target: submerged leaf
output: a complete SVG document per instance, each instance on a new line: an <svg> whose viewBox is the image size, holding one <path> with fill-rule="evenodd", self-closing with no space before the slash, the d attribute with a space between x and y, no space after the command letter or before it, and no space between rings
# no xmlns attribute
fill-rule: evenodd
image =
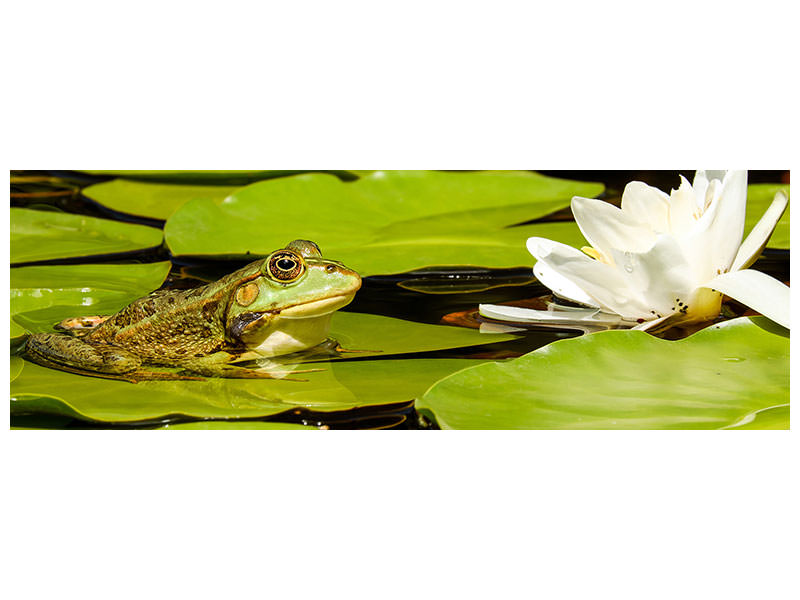
<svg viewBox="0 0 800 600"><path fill-rule="evenodd" d="M433 386L417 404L419 411L435 419L442 428L467 429L704 429L738 427L759 421L749 417L757 412L789 405L789 333L763 317L741 318L707 328L681 341L664 341L638 331L608 331L557 342L509 362L485 364L456 373ZM769 426L781 425L788 429L788 410L774 413Z"/></svg>

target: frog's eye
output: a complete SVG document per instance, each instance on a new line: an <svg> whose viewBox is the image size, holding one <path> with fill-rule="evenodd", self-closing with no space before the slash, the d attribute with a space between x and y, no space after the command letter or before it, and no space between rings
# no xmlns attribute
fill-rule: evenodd
<svg viewBox="0 0 800 600"><path fill-rule="evenodd" d="M267 274L277 281L284 282L290 282L299 278L305 272L305 263L300 255L292 251L284 249L276 252L271 255L267 261Z"/></svg>

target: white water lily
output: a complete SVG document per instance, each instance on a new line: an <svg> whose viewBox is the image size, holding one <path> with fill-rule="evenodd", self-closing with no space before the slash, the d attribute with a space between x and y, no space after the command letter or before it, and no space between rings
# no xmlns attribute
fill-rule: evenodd
<svg viewBox="0 0 800 600"><path fill-rule="evenodd" d="M574 197L571 206L578 226L590 245L579 250L544 238L529 238L526 245L537 261L534 267L535 276L558 296L590 308L579 315L561 310L542 311L495 305L480 305L481 315L498 319L535 322L577 322L610 324L647 329L707 321L715 318L720 314L722 295L726 294L784 326L789 327L789 287L762 272L747 269L761 253L785 209L788 201L785 195L779 192L768 209L743 242L747 188L747 171L697 171L692 185L682 176L680 187L669 194L640 182L631 182L625 188L620 209L602 200Z"/></svg>

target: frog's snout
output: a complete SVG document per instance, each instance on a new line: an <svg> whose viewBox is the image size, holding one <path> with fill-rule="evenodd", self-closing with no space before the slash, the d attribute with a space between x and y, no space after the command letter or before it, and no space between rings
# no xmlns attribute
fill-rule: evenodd
<svg viewBox="0 0 800 600"><path fill-rule="evenodd" d="M336 276L343 279L345 283L342 287L344 292L353 294L359 290L362 284L362 280L358 273L338 262L336 263L330 263L325 266L325 273L332 276Z"/></svg>

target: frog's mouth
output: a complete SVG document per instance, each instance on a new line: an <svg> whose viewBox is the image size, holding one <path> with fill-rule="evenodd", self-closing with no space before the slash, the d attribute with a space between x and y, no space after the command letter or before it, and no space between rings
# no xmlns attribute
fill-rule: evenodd
<svg viewBox="0 0 800 600"><path fill-rule="evenodd" d="M265 311L255 311L245 312L235 317L228 326L228 333L232 338L241 340L258 334L263 326L271 324L274 319L288 319L295 320L312 319L329 315L350 302L354 298L355 292L348 294L341 294L303 303L299 303L279 310Z"/></svg>
<svg viewBox="0 0 800 600"><path fill-rule="evenodd" d="M321 316L332 313L350 303L354 297L355 292L351 293L335 295L329 297L308 302L295 304L284 308L279 311L272 313L276 316L283 318L298 319Z"/></svg>

